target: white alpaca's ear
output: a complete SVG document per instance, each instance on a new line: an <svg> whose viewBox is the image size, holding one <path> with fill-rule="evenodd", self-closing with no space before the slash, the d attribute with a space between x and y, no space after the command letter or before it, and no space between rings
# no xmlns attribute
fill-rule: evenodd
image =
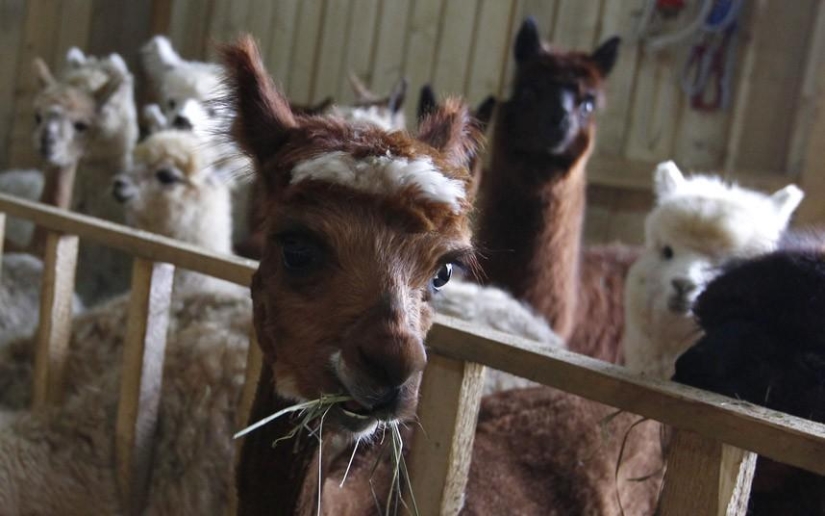
<svg viewBox="0 0 825 516"><path fill-rule="evenodd" d="M776 210L782 222L783 226L788 223L793 213L804 198L804 192L796 186L792 184L785 187L771 195L770 199Z"/></svg>
<svg viewBox="0 0 825 516"><path fill-rule="evenodd" d="M158 77L164 70L176 67L181 64L183 60L173 48L171 42L164 36L159 35L154 37L146 44L141 48L141 57L144 68L150 76Z"/></svg>
<svg viewBox="0 0 825 516"><path fill-rule="evenodd" d="M107 58L110 64L116 69L125 75L128 75L129 73L128 67L125 61L120 54L116 53L112 53Z"/></svg>
<svg viewBox="0 0 825 516"><path fill-rule="evenodd" d="M166 128L168 124L167 119L161 110L159 104L147 104L142 111L142 116L145 124L146 124L148 133L153 134Z"/></svg>
<svg viewBox="0 0 825 516"><path fill-rule="evenodd" d="M36 58L33 60L32 67L33 73L41 90L43 90L57 83L50 71L48 65L40 58Z"/></svg>
<svg viewBox="0 0 825 516"><path fill-rule="evenodd" d="M667 161L658 164L654 172L654 186L657 199L661 199L674 193L685 181L683 174L673 161Z"/></svg>
<svg viewBox="0 0 825 516"><path fill-rule="evenodd" d="M77 68L83 65L86 61L86 57L83 51L77 47L72 47L67 51L66 58L66 62L69 67L73 68Z"/></svg>

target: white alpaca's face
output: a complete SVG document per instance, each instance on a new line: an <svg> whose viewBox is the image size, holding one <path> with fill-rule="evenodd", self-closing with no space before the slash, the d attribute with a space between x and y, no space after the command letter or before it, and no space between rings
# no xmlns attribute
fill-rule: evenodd
<svg viewBox="0 0 825 516"><path fill-rule="evenodd" d="M73 88L57 87L53 90L44 91L35 101L34 130L32 136L33 146L41 157L50 165L65 166L78 161L85 151L91 139L91 134L96 118L96 108L92 99Z"/></svg>
<svg viewBox="0 0 825 516"><path fill-rule="evenodd" d="M211 65L201 65L184 63L176 67L169 69L163 74L162 85L160 89L160 105L171 126L183 130L210 130L226 122L225 112L214 102L224 95L218 70L212 70Z"/></svg>

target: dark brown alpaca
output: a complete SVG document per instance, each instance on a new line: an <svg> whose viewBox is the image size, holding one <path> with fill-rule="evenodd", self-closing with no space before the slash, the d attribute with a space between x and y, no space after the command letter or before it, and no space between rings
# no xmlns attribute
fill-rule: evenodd
<svg viewBox="0 0 825 516"><path fill-rule="evenodd" d="M569 340L571 350L613 362L620 361L619 345L623 331L623 290L625 273L636 257L636 252L616 247L581 249L582 230L586 191L586 166L594 145L595 127L594 112L603 95L603 83L617 60L619 39L615 37L606 41L591 54L556 50L542 44L534 20L528 18L522 25L515 43L516 73L512 97L500 106L493 140L491 166L485 173L479 196L480 215L476 240L486 257L482 264L488 282L502 286L529 303L549 320L554 330Z"/></svg>

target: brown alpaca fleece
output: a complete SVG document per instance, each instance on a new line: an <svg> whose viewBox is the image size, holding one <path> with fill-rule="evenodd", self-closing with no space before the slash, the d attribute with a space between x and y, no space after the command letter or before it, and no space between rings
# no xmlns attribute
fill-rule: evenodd
<svg viewBox="0 0 825 516"><path fill-rule="evenodd" d="M662 465L660 425L652 420L632 426L643 418L627 413L616 415L616 409L547 387L503 392L483 399L479 419L463 515L616 515L623 514L642 515L653 514L661 481ZM621 452L621 468L616 472ZM622 452L623 442L627 434L627 441Z"/></svg>
<svg viewBox="0 0 825 516"><path fill-rule="evenodd" d="M462 516L518 515L522 516L617 515L652 515L656 506L663 469L660 424L629 413L617 414L616 409L547 387L510 390L482 400ZM392 471L386 458L374 467L380 455L381 445L360 447L343 488L339 486L350 456L343 452L335 462L325 481L322 505L323 514L361 516L382 514L387 497ZM373 497L383 506L378 510ZM617 473L620 454L622 464Z"/></svg>

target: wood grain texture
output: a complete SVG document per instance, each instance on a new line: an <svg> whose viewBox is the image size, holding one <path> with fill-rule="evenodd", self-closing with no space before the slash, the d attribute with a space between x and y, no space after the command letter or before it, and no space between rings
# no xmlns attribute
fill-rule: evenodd
<svg viewBox="0 0 825 516"><path fill-rule="evenodd" d="M36 339L33 405L36 408L59 402L62 396L65 370L71 331L73 299L79 240L77 236L49 232L46 237L43 259L43 273L40 297L40 318Z"/></svg>
<svg viewBox="0 0 825 516"><path fill-rule="evenodd" d="M160 399L174 270L174 265L153 262L138 258L134 261L129 310L123 352L123 367L118 404L115 439L116 472L121 497L129 514L142 514L148 487Z"/></svg>
<svg viewBox="0 0 825 516"><path fill-rule="evenodd" d="M756 463L756 454L732 447L711 439L690 432L676 431L669 445L666 473L662 492L659 503L658 514L671 516L745 516Z"/></svg>
<svg viewBox="0 0 825 516"><path fill-rule="evenodd" d="M420 514L437 514L443 516L456 516L463 505L464 494L470 466L476 423L484 381L484 367L478 364L462 362L431 354L421 382L418 415L418 424L409 455L408 464L413 495Z"/></svg>
<svg viewBox="0 0 825 516"><path fill-rule="evenodd" d="M17 70L23 50L23 29L28 3L24 0L0 0L0 70ZM5 169L8 165L10 137L14 125L15 101L18 77L17 73L5 73L0 76L0 170Z"/></svg>
<svg viewBox="0 0 825 516"><path fill-rule="evenodd" d="M0 211L9 215L30 220L51 230L74 234L81 237L144 259L172 263L182 268L205 274L245 286L250 285L252 275L257 267L257 262L205 251L201 248L152 233L131 228L99 219L20 199L0 193Z"/></svg>

